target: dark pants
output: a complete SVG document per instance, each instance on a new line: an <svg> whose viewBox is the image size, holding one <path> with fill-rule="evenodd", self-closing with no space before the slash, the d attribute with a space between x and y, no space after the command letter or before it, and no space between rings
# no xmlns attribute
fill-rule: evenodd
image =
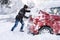
<svg viewBox="0 0 60 40"><path fill-rule="evenodd" d="M21 30L23 30L24 24L23 20L22 19L20 20L16 20L14 25L11 30L12 32L17 26L19 21L22 25L20 29Z"/></svg>

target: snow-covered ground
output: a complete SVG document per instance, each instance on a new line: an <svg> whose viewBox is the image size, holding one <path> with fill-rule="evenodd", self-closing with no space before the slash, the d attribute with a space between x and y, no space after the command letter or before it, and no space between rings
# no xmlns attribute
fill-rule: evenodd
<svg viewBox="0 0 60 40"><path fill-rule="evenodd" d="M60 36L58 35L53 35L48 33L36 35L34 36L31 34L27 34L26 29L26 25L24 28L24 32L20 32L19 29L20 31L20 22L19 25L18 24L17 28L15 28L15 29L12 33L11 29L14 24L15 23L7 22L0 22L0 40L60 40Z"/></svg>

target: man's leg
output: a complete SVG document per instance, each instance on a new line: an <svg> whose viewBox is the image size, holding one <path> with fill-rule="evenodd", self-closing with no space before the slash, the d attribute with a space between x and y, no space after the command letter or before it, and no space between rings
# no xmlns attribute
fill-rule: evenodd
<svg viewBox="0 0 60 40"><path fill-rule="evenodd" d="M23 32L25 32L23 30L24 24L23 20L19 21L21 22L21 26L20 31Z"/></svg>
<svg viewBox="0 0 60 40"><path fill-rule="evenodd" d="M11 30L12 32L17 26L19 21L17 20L16 20L14 25Z"/></svg>

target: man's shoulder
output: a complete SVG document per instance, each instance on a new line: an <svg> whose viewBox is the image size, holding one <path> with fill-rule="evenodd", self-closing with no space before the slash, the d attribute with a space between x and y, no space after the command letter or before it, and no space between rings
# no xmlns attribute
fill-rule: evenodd
<svg viewBox="0 0 60 40"><path fill-rule="evenodd" d="M26 9L22 8L19 10L22 11Z"/></svg>

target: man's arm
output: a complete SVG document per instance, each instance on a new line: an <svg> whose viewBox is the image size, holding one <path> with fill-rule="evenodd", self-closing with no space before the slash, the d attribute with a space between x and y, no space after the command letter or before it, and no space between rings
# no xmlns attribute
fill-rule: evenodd
<svg viewBox="0 0 60 40"><path fill-rule="evenodd" d="M25 16L23 17L28 19L30 17Z"/></svg>
<svg viewBox="0 0 60 40"><path fill-rule="evenodd" d="M30 10L25 10L26 12L30 12Z"/></svg>

